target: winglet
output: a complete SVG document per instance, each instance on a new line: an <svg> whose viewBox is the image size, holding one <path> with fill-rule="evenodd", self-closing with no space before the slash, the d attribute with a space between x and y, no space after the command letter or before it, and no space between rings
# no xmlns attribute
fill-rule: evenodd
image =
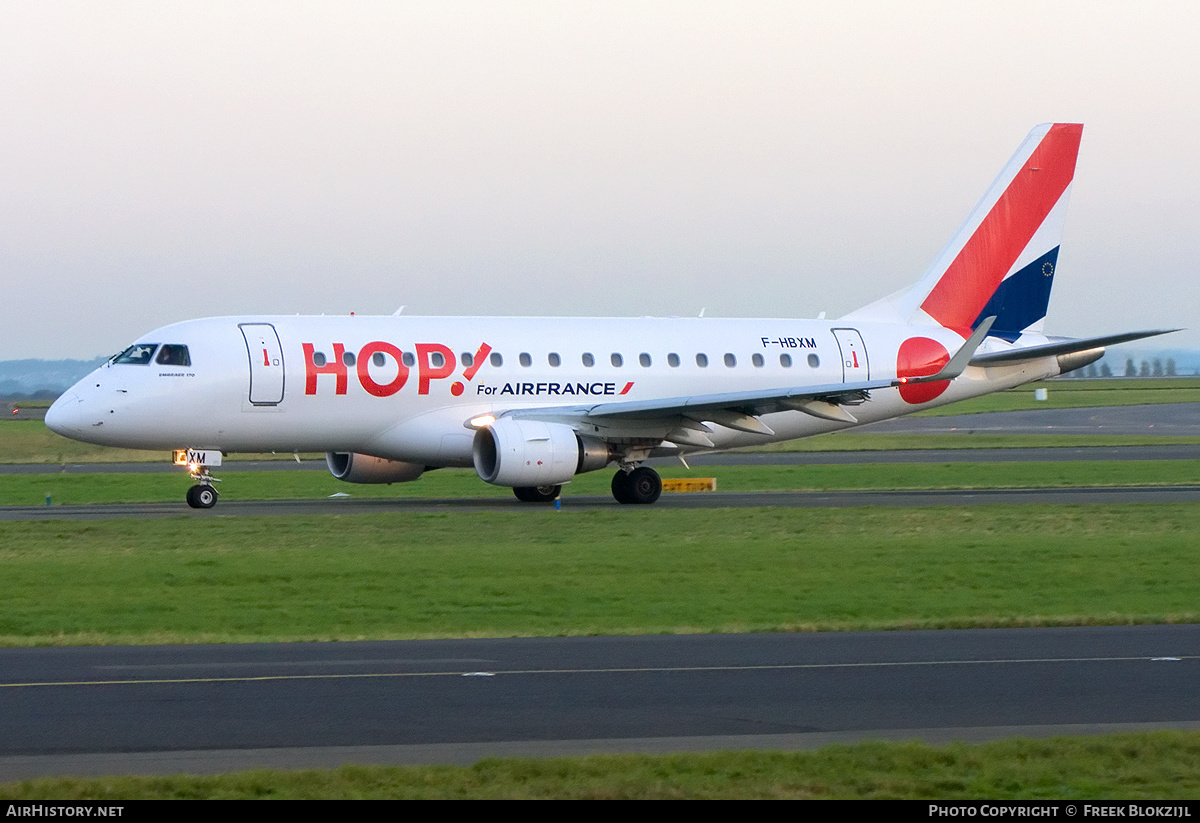
<svg viewBox="0 0 1200 823"><path fill-rule="evenodd" d="M897 385L904 383L915 383L934 382L952 380L962 374L976 351L987 335L996 319L996 316L989 316L983 320L970 336L941 370L934 375L922 377L901 378Z"/></svg>

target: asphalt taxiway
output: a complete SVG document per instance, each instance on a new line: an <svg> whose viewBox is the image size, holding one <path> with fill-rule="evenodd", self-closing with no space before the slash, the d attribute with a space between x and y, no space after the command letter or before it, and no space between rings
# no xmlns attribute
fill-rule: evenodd
<svg viewBox="0 0 1200 823"><path fill-rule="evenodd" d="M235 645L1 649L0 664L0 781L48 774L210 773L255 767L335 766L346 763L469 763L486 756L756 748L793 749L864 739L985 740L1016 735L1039 736L1164 728L1200 729L1200 707L1193 688L1200 670L1200 626L1109 627L776 634L542 638Z"/></svg>

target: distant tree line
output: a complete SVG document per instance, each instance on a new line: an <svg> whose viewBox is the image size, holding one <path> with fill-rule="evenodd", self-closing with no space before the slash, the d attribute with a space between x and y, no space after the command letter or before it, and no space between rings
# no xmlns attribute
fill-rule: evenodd
<svg viewBox="0 0 1200 823"><path fill-rule="evenodd" d="M1174 358L1146 360L1136 362L1131 358L1127 357L1123 377L1170 377L1179 376ZM1114 373L1107 363L1101 362L1098 367L1096 363L1068 372L1065 376L1080 378L1100 378L1113 377Z"/></svg>
<svg viewBox="0 0 1200 823"><path fill-rule="evenodd" d="M1176 363L1174 358L1168 358L1165 362L1157 357L1153 361L1141 360L1137 366L1132 358L1126 358L1125 377L1150 377L1177 376Z"/></svg>

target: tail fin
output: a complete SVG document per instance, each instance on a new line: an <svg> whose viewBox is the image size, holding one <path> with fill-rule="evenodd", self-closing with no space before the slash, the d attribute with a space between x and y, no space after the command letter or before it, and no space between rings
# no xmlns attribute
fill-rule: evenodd
<svg viewBox="0 0 1200 823"><path fill-rule="evenodd" d="M851 313L846 319L932 324L950 328L967 337L983 317L997 317L989 334L1012 341L1025 331L1040 331L1046 313L1083 126L1079 124L1043 124L1033 129L956 234L920 280L910 288Z"/></svg>

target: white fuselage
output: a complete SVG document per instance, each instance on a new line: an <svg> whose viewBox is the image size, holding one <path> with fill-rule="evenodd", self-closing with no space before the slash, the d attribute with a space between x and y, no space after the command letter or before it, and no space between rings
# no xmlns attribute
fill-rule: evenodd
<svg viewBox="0 0 1200 823"><path fill-rule="evenodd" d="M600 404L895 378L913 364L896 362L904 341L922 337L923 347L954 354L963 337L942 327L783 319L636 318L626 319L306 316L209 318L168 325L142 337L139 343L186 347L188 365L109 362L78 383L53 406L46 423L69 437L99 444L148 449L205 448L233 452L294 451L354 452L433 466L471 466L472 418L525 408L586 407ZM957 379L907 401L896 387L876 390L852 412L860 425L1053 376L1060 370L1053 356L1013 365L968 369ZM744 432L712 423L711 442L720 449L799 438L850 426L794 410L762 415L773 435Z"/></svg>

